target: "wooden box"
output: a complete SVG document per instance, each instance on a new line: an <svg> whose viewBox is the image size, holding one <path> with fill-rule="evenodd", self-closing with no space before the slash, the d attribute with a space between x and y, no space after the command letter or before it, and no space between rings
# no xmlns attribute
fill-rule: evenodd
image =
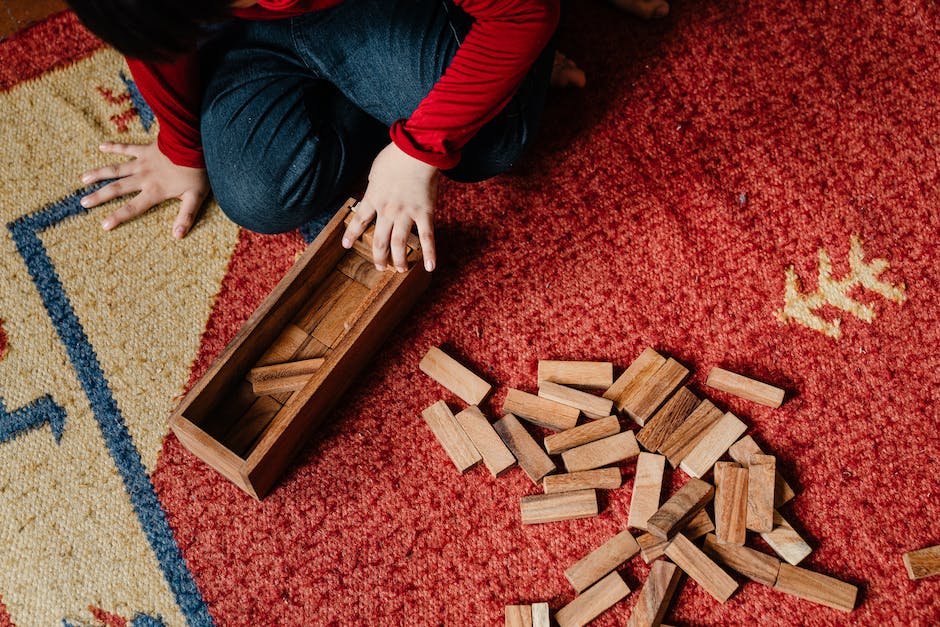
<svg viewBox="0 0 940 627"><path fill-rule="evenodd" d="M366 242L371 242L371 230L350 251L341 247L341 238L356 201L351 198L315 239L186 396L170 419L170 427L185 447L253 497L260 499L269 492L284 470L364 368L398 321L409 311L430 282L430 274L424 270L417 238L409 242L408 272L376 271ZM300 390L257 397L246 377L253 367L319 357L325 359Z"/></svg>

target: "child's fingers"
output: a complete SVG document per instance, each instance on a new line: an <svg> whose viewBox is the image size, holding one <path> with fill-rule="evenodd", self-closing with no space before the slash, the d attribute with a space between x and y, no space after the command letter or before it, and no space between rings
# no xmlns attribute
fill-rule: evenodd
<svg viewBox="0 0 940 627"><path fill-rule="evenodd" d="M375 209L368 203L365 198L355 206L351 220L344 233L342 241L342 246L347 249L352 247L354 242L358 239L367 228L376 214Z"/></svg>
<svg viewBox="0 0 940 627"><path fill-rule="evenodd" d="M385 271L388 257L389 245L394 224L391 220L380 212L377 217L376 224L373 236L373 259L376 269L380 271Z"/></svg>
<svg viewBox="0 0 940 627"><path fill-rule="evenodd" d="M94 170L92 170L84 173L81 178L82 183L89 184L104 180L123 178L133 173L133 161L105 166Z"/></svg>
<svg viewBox="0 0 940 627"><path fill-rule="evenodd" d="M111 154L118 154L133 157L138 157L146 146L145 145L125 144L109 142L104 142L99 147L100 151Z"/></svg>
<svg viewBox="0 0 940 627"><path fill-rule="evenodd" d="M425 269L429 272L433 271L436 266L436 256L435 243L432 214L427 212L421 212L416 218L415 222L417 226L422 249L422 255L424 259Z"/></svg>
<svg viewBox="0 0 940 627"><path fill-rule="evenodd" d="M80 203L83 207L88 208L94 207L119 197L139 190L139 186L135 184L134 177L124 177L115 181L82 198Z"/></svg>
<svg viewBox="0 0 940 627"><path fill-rule="evenodd" d="M155 203L141 193L134 197L126 204L122 206L108 217L102 223L102 228L106 230L110 230L123 223L133 219L150 209Z"/></svg>
<svg viewBox="0 0 940 627"><path fill-rule="evenodd" d="M407 214L403 214L396 219L391 237L391 249L392 261L395 267L399 272L403 272L407 271L407 242L413 222Z"/></svg>
<svg viewBox="0 0 940 627"><path fill-rule="evenodd" d="M201 204L201 199L198 194L192 194L186 193L181 198L180 209L174 223L172 234L177 238L182 238L188 233L194 223Z"/></svg>

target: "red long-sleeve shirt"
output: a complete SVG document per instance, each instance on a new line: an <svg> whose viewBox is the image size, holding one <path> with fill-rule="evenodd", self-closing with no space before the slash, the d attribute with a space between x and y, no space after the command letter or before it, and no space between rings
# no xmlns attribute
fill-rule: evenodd
<svg viewBox="0 0 940 627"><path fill-rule="evenodd" d="M476 132L508 103L535 60L550 38L557 24L559 11L558 0L452 0L476 20L446 71L409 118L396 121L390 129L391 140L407 154L442 169L454 167L460 161L460 151ZM202 93L197 60L194 53L168 63L152 63L128 58L128 64L139 89L160 123L158 147L175 164L191 167L204 167L199 128L199 110ZM237 17L248 19L276 19L335 6L343 0L261 0L257 5L234 12Z"/></svg>

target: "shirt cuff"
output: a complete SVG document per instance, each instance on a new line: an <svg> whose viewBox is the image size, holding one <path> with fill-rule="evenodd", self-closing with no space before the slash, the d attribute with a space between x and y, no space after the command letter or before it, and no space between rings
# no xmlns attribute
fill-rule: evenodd
<svg viewBox="0 0 940 627"><path fill-rule="evenodd" d="M206 168L203 152L201 147L186 147L172 144L167 142L163 134L158 134L157 145L160 151L175 165L192 168L202 169Z"/></svg>
<svg viewBox="0 0 940 627"><path fill-rule="evenodd" d="M423 144L418 142L405 128L407 120L402 119L395 122L390 129L390 138L397 147L410 156L441 170L448 170L456 167L460 161L461 155L459 150L448 151L444 141L437 142L440 146L438 150L428 148Z"/></svg>

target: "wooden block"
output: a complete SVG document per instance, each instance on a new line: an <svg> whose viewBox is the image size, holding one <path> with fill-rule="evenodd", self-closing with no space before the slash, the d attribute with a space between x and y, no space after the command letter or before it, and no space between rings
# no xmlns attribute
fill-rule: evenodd
<svg viewBox="0 0 940 627"><path fill-rule="evenodd" d="M260 396L232 426L225 436L225 440L232 451L243 456L248 451L259 435L267 427L284 405L270 396Z"/></svg>
<svg viewBox="0 0 940 627"><path fill-rule="evenodd" d="M746 523L747 529L760 533L773 531L773 516L775 492L775 459L772 455L751 455L750 463L747 467L748 475L747 514Z"/></svg>
<svg viewBox="0 0 940 627"><path fill-rule="evenodd" d="M565 570L564 574L575 590L580 593L633 557L639 552L640 547L629 531L625 530L606 541L600 546Z"/></svg>
<svg viewBox="0 0 940 627"><path fill-rule="evenodd" d="M587 489L600 489L611 490L621 487L622 478L619 468L611 467L564 474L548 475L543 478L543 489L546 494L565 492Z"/></svg>
<svg viewBox="0 0 940 627"><path fill-rule="evenodd" d="M638 457L632 492L628 517L628 526L638 529L646 530L648 518L659 510L665 464L665 457L656 454L641 452Z"/></svg>
<svg viewBox="0 0 940 627"><path fill-rule="evenodd" d="M548 381L540 383L538 396L550 400L578 409L586 416L593 419L602 418L612 414L613 401L576 389Z"/></svg>
<svg viewBox="0 0 940 627"><path fill-rule="evenodd" d="M747 547L721 543L714 534L708 534L705 539L703 550L709 557L754 581L770 587L775 585L780 566L780 560L774 557Z"/></svg>
<svg viewBox="0 0 940 627"><path fill-rule="evenodd" d="M638 357L605 392L603 397L616 402L639 382L644 380L651 375L665 363L666 359L651 348L646 348Z"/></svg>
<svg viewBox="0 0 940 627"><path fill-rule="evenodd" d="M572 407L515 389L509 388L503 407L503 413L510 413L539 426L558 431L570 429L576 425L580 412L577 408Z"/></svg>
<svg viewBox="0 0 940 627"><path fill-rule="evenodd" d="M371 307L376 298L386 290L387 286L391 284L395 277L395 273L387 271L383 271L374 289L367 290L365 297L360 299L358 304L350 313L347 309L342 311L347 315L342 328L330 344L331 347L336 347L355 326L357 322Z"/></svg>
<svg viewBox="0 0 940 627"><path fill-rule="evenodd" d="M706 398L701 402L677 428L668 436L663 444L657 450L665 456L672 467L677 467L688 453L704 438L710 428L716 424L724 414Z"/></svg>
<svg viewBox="0 0 940 627"><path fill-rule="evenodd" d="M494 478L515 464L516 460L482 412L474 405L460 412L455 417L458 423L469 438L482 457L483 462Z"/></svg>
<svg viewBox="0 0 940 627"><path fill-rule="evenodd" d="M775 509L773 522L774 526L773 531L760 534L764 541L782 558L791 565L796 565L811 553L812 549L784 518Z"/></svg>
<svg viewBox="0 0 940 627"><path fill-rule="evenodd" d="M764 453L750 435L743 437L730 447L728 453L730 457L743 466L750 466L750 457L755 454L762 454ZM774 507L778 507L795 497L795 492L788 483L784 480L779 471L775 471L775 486Z"/></svg>
<svg viewBox="0 0 940 627"><path fill-rule="evenodd" d="M285 392L291 392L302 387L309 380L311 375L324 363L324 358L317 358L258 367L251 369L246 377L252 384L254 393L260 396Z"/></svg>
<svg viewBox="0 0 940 627"><path fill-rule="evenodd" d="M684 381L689 373L688 369L674 359L670 358L650 376L639 382L618 399L616 405L619 410L624 412L641 427Z"/></svg>
<svg viewBox="0 0 940 627"><path fill-rule="evenodd" d="M630 589L618 573L613 572L585 591L557 612L555 616L556 621L560 627L580 627L588 623L624 598L630 593Z"/></svg>
<svg viewBox="0 0 940 627"><path fill-rule="evenodd" d="M422 411L423 418L457 468L459 472L464 473L482 460L481 455L467 435L463 430L444 401L440 401Z"/></svg>
<svg viewBox="0 0 940 627"><path fill-rule="evenodd" d="M907 570L910 579L913 580L935 575L940 574L940 544L922 549L908 552L903 555L903 561Z"/></svg>
<svg viewBox="0 0 940 627"><path fill-rule="evenodd" d="M663 556L670 541L658 538L647 532L637 537L637 541L640 546L642 558L647 564ZM694 540L714 530L715 528L705 509L701 509L680 531L687 539Z"/></svg>
<svg viewBox="0 0 940 627"><path fill-rule="evenodd" d="M538 385L547 381L584 389L608 389L613 383L613 364L608 362L565 361L542 360L538 362Z"/></svg>
<svg viewBox="0 0 940 627"><path fill-rule="evenodd" d="M713 367L709 373L705 385L728 393L769 407L776 408L782 404L785 394L784 390L756 380L717 367Z"/></svg>
<svg viewBox="0 0 940 627"><path fill-rule="evenodd" d="M834 578L784 563L782 562L774 588L778 591L846 612L851 612L855 607L858 591L857 587Z"/></svg>
<svg viewBox="0 0 940 627"><path fill-rule="evenodd" d="M351 285L353 281L340 272L335 270L329 273L310 295L294 318L293 324L309 334L328 312L341 296L347 285Z"/></svg>
<svg viewBox="0 0 940 627"><path fill-rule="evenodd" d="M366 259L371 262L373 258L372 251L375 227L373 222L366 229L354 245L354 250ZM420 239L413 232L409 231L407 238L406 255L409 262L414 260L415 253L420 252ZM351 214L345 218L344 223L347 228L350 223L353 215ZM356 213L354 207L351 213Z"/></svg>
<svg viewBox="0 0 940 627"><path fill-rule="evenodd" d="M597 420L591 421L576 427L550 435L544 438L544 444L546 451L550 454L557 454L576 447L619 433L621 428L617 416L609 416Z"/></svg>
<svg viewBox="0 0 940 627"><path fill-rule="evenodd" d="M520 500L521 524L537 524L583 518L596 516L599 511L595 489L584 490L554 494L545 494L525 496Z"/></svg>
<svg viewBox="0 0 940 627"><path fill-rule="evenodd" d="M691 518L684 528L680 530L682 534L690 540L694 540L716 530L714 524L707 512L704 508L699 510L697 514Z"/></svg>
<svg viewBox="0 0 940 627"><path fill-rule="evenodd" d="M670 601L675 592L681 573L674 564L664 561L657 561L651 568L647 579L643 586L634 608L627 622L627 627L659 627L664 617Z"/></svg>
<svg viewBox="0 0 940 627"><path fill-rule="evenodd" d="M311 336L305 334L305 338L293 352L293 354L285 358L284 362L297 362L316 359L320 360L321 367L325 363L325 359L332 350ZM256 386L252 384L253 388L257 387L259 395L263 393L270 395L281 403L286 404L294 392L303 388L316 371L307 376L305 381L299 377L278 385L266 385ZM287 325L302 332L296 325ZM286 390L278 393L278 388ZM289 385L291 389L287 389Z"/></svg>
<svg viewBox="0 0 940 627"><path fill-rule="evenodd" d="M746 431L747 426L732 413L727 412L683 459L680 463L680 467L690 476L699 478L705 475L734 442Z"/></svg>
<svg viewBox="0 0 940 627"><path fill-rule="evenodd" d="M318 358L327 356L332 352L332 348L322 343L312 336L308 336L306 340L298 347L291 359L293 361Z"/></svg>
<svg viewBox="0 0 940 627"><path fill-rule="evenodd" d="M505 627L533 627L533 614L531 605L510 605L505 607Z"/></svg>
<svg viewBox="0 0 940 627"><path fill-rule="evenodd" d="M555 465L552 461L520 423L516 417L511 414L506 414L503 418L493 424L494 429L515 457L519 465L534 483L538 484L544 476L555 470Z"/></svg>
<svg viewBox="0 0 940 627"><path fill-rule="evenodd" d="M541 602L532 604L532 627L550 627L550 609L548 603Z"/></svg>
<svg viewBox="0 0 940 627"><path fill-rule="evenodd" d="M650 533L663 540L667 540L674 535L697 514L714 495L714 488L706 482L693 478L685 484L647 520L647 528Z"/></svg>
<svg viewBox="0 0 940 627"><path fill-rule="evenodd" d="M492 389L491 385L449 356L437 347L431 347L418 366L423 372L470 405L479 405L486 397Z"/></svg>
<svg viewBox="0 0 940 627"><path fill-rule="evenodd" d="M700 402L699 398L686 387L681 387L646 423L637 434L638 442L649 451L656 451L664 444L666 440L686 419Z"/></svg>
<svg viewBox="0 0 940 627"><path fill-rule="evenodd" d="M281 363L290 361L298 349L308 338L308 333L301 328L293 324L287 324L277 338L263 354L256 364L256 368L268 365Z"/></svg>
<svg viewBox="0 0 940 627"><path fill-rule="evenodd" d="M678 534L665 550L665 555L694 580L707 592L717 600L722 603L726 602L738 587L737 582L682 534Z"/></svg>
<svg viewBox="0 0 940 627"><path fill-rule="evenodd" d="M338 264L337 269L349 278L362 284L370 288L374 288L380 281L385 273L391 272L395 272L394 267L388 267L385 272L377 270L371 260L368 260L351 250L349 254L344 255Z"/></svg>
<svg viewBox="0 0 940 627"><path fill-rule="evenodd" d="M748 470L732 462L718 462L714 467L715 490L715 499L714 503L716 536L719 542L738 545L743 545L746 539L747 497L748 495Z"/></svg>
<svg viewBox="0 0 940 627"><path fill-rule="evenodd" d="M635 457L639 454L639 449L633 432L627 431L568 450L562 453L562 459L568 472L587 470L620 462Z"/></svg>
<svg viewBox="0 0 940 627"><path fill-rule="evenodd" d="M348 280L346 284L330 307L309 333L310 335L326 346L335 346L338 340L347 333L349 328L348 324L364 300L370 296L370 290L365 286L354 281ZM336 274L341 274L337 270Z"/></svg>

